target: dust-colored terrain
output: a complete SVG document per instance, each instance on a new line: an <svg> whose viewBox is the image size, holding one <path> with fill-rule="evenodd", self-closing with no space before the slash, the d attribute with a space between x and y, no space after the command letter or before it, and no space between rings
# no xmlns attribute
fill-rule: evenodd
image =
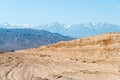
<svg viewBox="0 0 120 80"><path fill-rule="evenodd" d="M109 33L107 34L100 35L98 36L85 38L83 39L79 39L67 42L61 42L51 45L33 49L23 50L14 52L6 53L0 53L0 80L120 80L120 33Z"/></svg>

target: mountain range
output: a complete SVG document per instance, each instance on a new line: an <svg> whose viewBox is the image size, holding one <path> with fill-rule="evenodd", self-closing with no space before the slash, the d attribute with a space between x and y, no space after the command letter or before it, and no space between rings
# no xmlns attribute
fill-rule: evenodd
<svg viewBox="0 0 120 80"><path fill-rule="evenodd" d="M77 38L81 38L89 36L92 36L105 33L112 32L120 32L120 25L111 24L103 23L93 23L77 24L61 24L57 22L48 24L40 25L31 25L23 24L25 25L17 24L18 25L12 24L7 24L9 23L1 24L0 27L3 28L31 28L39 30L44 30L54 33L58 33L62 35L69 36Z"/></svg>
<svg viewBox="0 0 120 80"><path fill-rule="evenodd" d="M26 29L18 29L20 28L14 29L6 29L0 28L0 51L10 51L22 49L31 48L37 47L43 45L41 46L50 44L55 43L61 41L66 41L74 39L67 36L63 36L59 34L55 33L53 33L43 30Z"/></svg>

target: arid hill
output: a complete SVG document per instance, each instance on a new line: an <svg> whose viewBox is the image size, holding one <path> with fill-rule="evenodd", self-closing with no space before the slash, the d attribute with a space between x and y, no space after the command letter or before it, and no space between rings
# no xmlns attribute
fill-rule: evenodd
<svg viewBox="0 0 120 80"><path fill-rule="evenodd" d="M66 42L61 42L47 46L43 46L38 48L34 48L12 52L6 53L0 53L0 80L120 80L120 33L106 33L108 34L104 34L96 36L80 39L75 40Z"/></svg>

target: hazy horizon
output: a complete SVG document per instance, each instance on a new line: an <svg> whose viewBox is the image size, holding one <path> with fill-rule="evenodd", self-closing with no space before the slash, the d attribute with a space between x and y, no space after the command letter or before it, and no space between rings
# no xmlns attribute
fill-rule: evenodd
<svg viewBox="0 0 120 80"><path fill-rule="evenodd" d="M44 24L53 22L57 22L65 24L73 24L90 23L97 23L99 22L108 23L120 25L119 20L120 22L120 0L69 0L71 1L65 0L18 0L1 0L0 3L0 9L1 13L0 18L0 23L6 23L23 24L34 24L32 25Z"/></svg>

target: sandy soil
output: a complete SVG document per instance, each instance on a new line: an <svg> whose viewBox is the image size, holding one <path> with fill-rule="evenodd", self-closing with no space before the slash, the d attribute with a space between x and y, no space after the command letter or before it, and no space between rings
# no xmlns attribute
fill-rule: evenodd
<svg viewBox="0 0 120 80"><path fill-rule="evenodd" d="M120 33L109 33L107 34L100 35L98 36L85 38L83 39L79 39L67 42L60 42L52 45L46 46L41 47L32 49L22 50L14 52L4 53L0 53L0 80L120 80Z"/></svg>

